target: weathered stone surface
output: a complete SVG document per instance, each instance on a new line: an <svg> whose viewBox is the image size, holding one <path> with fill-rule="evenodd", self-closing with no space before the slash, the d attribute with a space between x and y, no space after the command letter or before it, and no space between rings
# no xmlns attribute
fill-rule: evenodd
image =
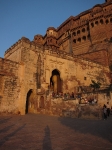
<svg viewBox="0 0 112 150"><path fill-rule="evenodd" d="M107 89L110 85L112 82L112 78L111 73L109 69L112 64L112 29L111 31L112 23L112 2L111 0L100 5L96 5L91 9L84 12L75 17L70 17L64 22L56 29L53 27L49 27L46 32L45 36L39 35L35 35L33 41L31 41L27 38L23 37L10 48L5 52L5 58L0 58L0 113L6 113L19 114L23 115L29 112L35 113L39 113L62 116L81 117L98 117L98 111L91 109L94 107L88 107L86 106L80 110L77 106L81 97L88 98L88 99L97 97L98 104L100 107L109 100L112 107L112 95L109 96ZM96 91L93 94L93 90L90 86L92 80L96 81L101 83L100 92ZM73 91L75 98L71 100L70 96ZM106 89L104 91L101 89ZM51 95L54 94L55 96Z"/></svg>

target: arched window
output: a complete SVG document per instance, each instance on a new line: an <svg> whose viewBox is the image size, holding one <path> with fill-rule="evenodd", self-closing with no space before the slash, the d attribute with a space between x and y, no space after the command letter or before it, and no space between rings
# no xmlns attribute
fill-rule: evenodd
<svg viewBox="0 0 112 150"><path fill-rule="evenodd" d="M107 25L109 22L109 20L107 18L105 22Z"/></svg>
<svg viewBox="0 0 112 150"><path fill-rule="evenodd" d="M78 29L77 34L80 34L80 30L79 31Z"/></svg>
<svg viewBox="0 0 112 150"><path fill-rule="evenodd" d="M91 26L94 27L94 23L91 23Z"/></svg>
<svg viewBox="0 0 112 150"><path fill-rule="evenodd" d="M39 108L45 108L44 97L42 95L40 98L39 104Z"/></svg>
<svg viewBox="0 0 112 150"><path fill-rule="evenodd" d="M103 19L102 20L101 18L100 23L103 24Z"/></svg>
<svg viewBox="0 0 112 150"><path fill-rule="evenodd" d="M80 42L81 42L81 38L78 38L77 41Z"/></svg>
<svg viewBox="0 0 112 150"><path fill-rule="evenodd" d="M71 35L76 36L76 32L72 32L74 33Z"/></svg>
<svg viewBox="0 0 112 150"><path fill-rule="evenodd" d="M83 27L82 32L85 32L85 28L84 29Z"/></svg>
<svg viewBox="0 0 112 150"><path fill-rule="evenodd" d="M73 42L76 43L76 39L74 39Z"/></svg>
<svg viewBox="0 0 112 150"><path fill-rule="evenodd" d="M87 38L90 39L90 34L88 34Z"/></svg>
<svg viewBox="0 0 112 150"><path fill-rule="evenodd" d="M84 36L82 37L83 41L86 41L86 36Z"/></svg>
<svg viewBox="0 0 112 150"><path fill-rule="evenodd" d="M95 21L95 25L98 25L98 21Z"/></svg>

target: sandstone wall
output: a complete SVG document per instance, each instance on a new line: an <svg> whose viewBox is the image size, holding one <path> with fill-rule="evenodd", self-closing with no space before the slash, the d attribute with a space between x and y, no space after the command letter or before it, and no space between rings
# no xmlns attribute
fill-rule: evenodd
<svg viewBox="0 0 112 150"><path fill-rule="evenodd" d="M0 73L1 71L0 76L1 85L0 100L0 113L17 113L15 114L19 113L19 102L21 99L21 92L20 94L21 86L22 76L21 72L23 67L21 64L8 60L0 58Z"/></svg>
<svg viewBox="0 0 112 150"><path fill-rule="evenodd" d="M109 71L108 67L105 67L101 65L94 63L93 62L84 60L85 59L74 58L70 56L66 56L65 55L66 59L64 59L64 55L62 58L60 54L59 54L47 51L46 52L46 59L44 60L46 76L45 79L46 79L46 83L50 84L50 80L51 74L54 69L56 69L59 71L61 79L63 80L63 92L74 91L74 89L75 87L80 85L85 86L89 86L91 82L91 80L95 80L101 82L102 84L102 86L107 86L109 83L110 82L109 77L108 75Z"/></svg>
<svg viewBox="0 0 112 150"><path fill-rule="evenodd" d="M21 61L21 57L22 43L20 39L18 42L17 42L8 49L5 53L4 58L17 62L20 62Z"/></svg>

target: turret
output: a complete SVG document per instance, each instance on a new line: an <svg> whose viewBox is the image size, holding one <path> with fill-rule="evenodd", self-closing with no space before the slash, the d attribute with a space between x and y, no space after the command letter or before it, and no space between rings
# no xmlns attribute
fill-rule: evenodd
<svg viewBox="0 0 112 150"><path fill-rule="evenodd" d="M43 36L38 34L34 36L34 40L33 40L36 44L41 45L43 45Z"/></svg>
<svg viewBox="0 0 112 150"><path fill-rule="evenodd" d="M50 27L47 29L46 36L47 34L46 39L46 44L53 47L58 47L57 44L57 31L54 27Z"/></svg>

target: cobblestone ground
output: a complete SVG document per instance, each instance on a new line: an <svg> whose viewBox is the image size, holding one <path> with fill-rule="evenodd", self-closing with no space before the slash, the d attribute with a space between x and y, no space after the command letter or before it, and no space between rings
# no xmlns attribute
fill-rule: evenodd
<svg viewBox="0 0 112 150"><path fill-rule="evenodd" d="M106 120L87 120L81 119L67 118L51 116L38 114L28 114L24 116L0 116L0 150L112 150L112 116L111 116Z"/></svg>

